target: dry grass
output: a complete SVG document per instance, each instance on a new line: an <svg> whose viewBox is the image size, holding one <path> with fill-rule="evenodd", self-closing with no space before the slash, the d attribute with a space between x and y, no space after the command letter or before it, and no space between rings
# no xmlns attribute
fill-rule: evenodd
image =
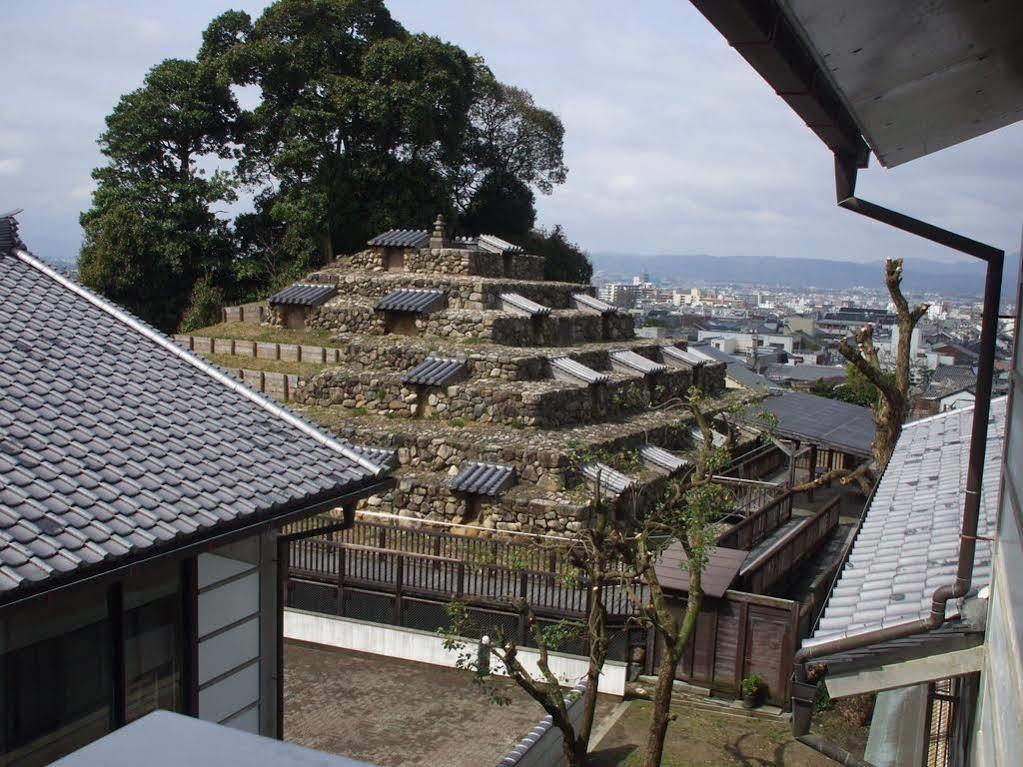
<svg viewBox="0 0 1023 767"><path fill-rule="evenodd" d="M279 328L273 328L256 324L233 322L227 322L206 327L190 332L194 336L235 339L274 343L288 343L331 346L331 335L329 331L320 329L312 330L294 330Z"/></svg>
<svg viewBox="0 0 1023 767"><path fill-rule="evenodd" d="M332 366L321 364L259 359L254 357L223 354L210 354L204 356L215 364L228 369L245 369L297 375L304 380L311 378L323 370Z"/></svg>
<svg viewBox="0 0 1023 767"><path fill-rule="evenodd" d="M678 719L669 725L661 767L708 767L739 766L832 767L835 763L809 748L793 740L788 723L754 718L733 714L677 709ZM634 701L590 755L593 767L637 767L642 764L651 704L646 701Z"/></svg>

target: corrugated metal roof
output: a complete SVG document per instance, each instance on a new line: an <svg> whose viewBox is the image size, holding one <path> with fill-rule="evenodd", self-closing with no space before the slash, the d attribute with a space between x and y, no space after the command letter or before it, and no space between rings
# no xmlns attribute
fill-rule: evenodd
<svg viewBox="0 0 1023 767"><path fill-rule="evenodd" d="M429 357L411 369L403 376L402 382L406 383L433 386L445 386L463 378L467 371L465 362L457 359Z"/></svg>
<svg viewBox="0 0 1023 767"><path fill-rule="evenodd" d="M639 453L642 460L651 468L673 474L688 465L689 461L684 458L652 444L646 444L640 448Z"/></svg>
<svg viewBox="0 0 1023 767"><path fill-rule="evenodd" d="M599 484L601 492L609 491L616 495L623 493L634 485L635 481L626 475L601 462L589 462L580 465L580 471L592 488Z"/></svg>
<svg viewBox="0 0 1023 767"><path fill-rule="evenodd" d="M428 245L430 237L429 232L424 230L391 229L369 240L368 245L372 247L422 248Z"/></svg>
<svg viewBox="0 0 1023 767"><path fill-rule="evenodd" d="M701 576L701 586L705 595L717 598L722 597L734 581L741 565L748 554L744 551L719 547L711 547L707 553L707 561ZM686 554L680 543L674 541L661 555L654 567L661 586L669 591L688 592L690 581Z"/></svg>
<svg viewBox="0 0 1023 767"><path fill-rule="evenodd" d="M645 375L655 374L664 372L667 368L664 364L652 361L647 358L642 356L631 350L611 351L610 356L613 368L617 364L630 371L640 372Z"/></svg>
<svg viewBox="0 0 1023 767"><path fill-rule="evenodd" d="M448 485L453 491L482 495L495 496L515 484L515 467L481 462L466 462L461 468L458 474L449 481Z"/></svg>
<svg viewBox="0 0 1023 767"><path fill-rule="evenodd" d="M700 426L694 426L690 428L689 433L693 441L695 446L703 447L705 440ZM711 431L713 448L718 448L723 447L727 442L727 437L712 429Z"/></svg>
<svg viewBox="0 0 1023 767"><path fill-rule="evenodd" d="M274 518L283 510L330 499L377 482L378 473L361 464L348 447L240 383L221 378L212 367L86 289L67 282L29 256L0 254L0 290L8 307L0 331L0 599L43 590L56 579L68 581L142 558L151 553L198 543L229 529Z"/></svg>
<svg viewBox="0 0 1023 767"><path fill-rule="evenodd" d="M553 376L558 379L589 384L595 384L606 383L609 377L607 374L596 371L566 356L549 359Z"/></svg>
<svg viewBox="0 0 1023 767"><path fill-rule="evenodd" d="M551 309L516 293L503 293L499 295L502 302L502 308L506 311L511 310L526 314L530 316L545 316L550 314Z"/></svg>
<svg viewBox="0 0 1023 767"><path fill-rule="evenodd" d="M777 424L773 430L778 436L838 449L851 454L866 457L870 455L875 429L873 411L869 408L800 392L787 392L782 394L767 397L761 404L762 409L772 413L777 417Z"/></svg>
<svg viewBox="0 0 1023 767"><path fill-rule="evenodd" d="M476 240L476 245L480 250L496 254L517 254L523 252L523 248L493 235L487 234L480 234Z"/></svg>
<svg viewBox="0 0 1023 767"><path fill-rule="evenodd" d="M571 296L576 308L585 311L596 312L600 314L612 314L617 312L617 308L610 304L587 294L581 293L576 293Z"/></svg>
<svg viewBox="0 0 1023 767"><path fill-rule="evenodd" d="M297 283L286 288L270 297L268 301L268 305L278 305L282 304L308 306L320 306L338 293L336 286L324 284L309 284Z"/></svg>
<svg viewBox="0 0 1023 767"><path fill-rule="evenodd" d="M839 636L924 617L929 613L933 593L939 586L953 584L956 572L973 414L972 406L906 424L867 510L846 564L830 596L812 639L804 641L804 647ZM973 583L976 589L992 583L992 543L985 539L995 534L1006 417L1006 397L992 400L983 478ZM946 605L949 617L958 613L958 601Z"/></svg>
<svg viewBox="0 0 1023 767"><path fill-rule="evenodd" d="M445 295L442 290L405 288L393 291L376 302L374 309L378 311L396 311L405 312L428 313L441 309L444 302Z"/></svg>
<svg viewBox="0 0 1023 767"><path fill-rule="evenodd" d="M674 346L663 346L661 349L662 357L666 363L674 362L681 363L688 367L696 367L703 364L708 360L692 353Z"/></svg>

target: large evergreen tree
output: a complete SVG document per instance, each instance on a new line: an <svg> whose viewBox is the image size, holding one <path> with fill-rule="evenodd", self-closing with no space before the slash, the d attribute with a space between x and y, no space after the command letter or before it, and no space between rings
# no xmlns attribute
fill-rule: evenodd
<svg viewBox="0 0 1023 767"><path fill-rule="evenodd" d="M230 267L231 246L227 224L212 211L215 204L234 200L234 182L224 173L207 173L199 164L204 157L229 158L238 109L230 88L212 70L193 61L170 59L150 70L142 87L124 96L109 117L99 144L109 163L92 172L98 184L91 209L80 216L85 235L79 261L79 279L151 322L169 331L179 323L197 281L221 281Z"/></svg>
<svg viewBox="0 0 1023 767"><path fill-rule="evenodd" d="M562 124L554 114L537 106L526 91L498 83L483 61L429 35L411 34L392 18L382 0L276 0L255 20L242 11L227 11L208 24L196 61L167 60L150 71L142 88L121 98L100 141L109 164L93 172L99 184L91 210L81 216L86 233L80 260L81 277L88 284L164 328L201 321L218 294L241 300L266 293L342 252L358 249L375 233L394 226L428 226L437 212L448 213L463 231L529 237L535 221L534 190L545 194L565 179ZM239 186L254 194L254 210L238 216L233 231L216 212L219 203L232 202ZM252 109L240 110L233 94L238 86L259 94ZM236 161L227 173L204 174L204 158ZM557 230L548 246L569 245Z"/></svg>

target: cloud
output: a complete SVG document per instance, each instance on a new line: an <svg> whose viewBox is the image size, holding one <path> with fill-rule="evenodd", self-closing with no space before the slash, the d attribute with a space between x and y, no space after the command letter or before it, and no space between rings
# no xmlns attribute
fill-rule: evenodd
<svg viewBox="0 0 1023 767"><path fill-rule="evenodd" d="M23 163L21 159L15 158L0 158L0 176L15 176L19 174Z"/></svg>

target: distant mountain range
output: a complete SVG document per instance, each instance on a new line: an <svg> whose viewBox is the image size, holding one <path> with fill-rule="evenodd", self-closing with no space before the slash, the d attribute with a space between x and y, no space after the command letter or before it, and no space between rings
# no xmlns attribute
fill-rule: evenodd
<svg viewBox="0 0 1023 767"><path fill-rule="evenodd" d="M883 288L883 263L864 263L806 258L776 257L719 257L695 254L654 256L611 252L595 252L590 254L596 275L608 280L630 280L633 275L648 273L653 280L670 280L695 286L701 283L726 283L768 286L834 289L862 287ZM909 292L937 293L944 297L982 296L985 272L982 262L948 263L924 259L905 259L903 288ZM1019 253L1006 255L1006 265L1003 277L1003 295L1014 297L1018 278Z"/></svg>

